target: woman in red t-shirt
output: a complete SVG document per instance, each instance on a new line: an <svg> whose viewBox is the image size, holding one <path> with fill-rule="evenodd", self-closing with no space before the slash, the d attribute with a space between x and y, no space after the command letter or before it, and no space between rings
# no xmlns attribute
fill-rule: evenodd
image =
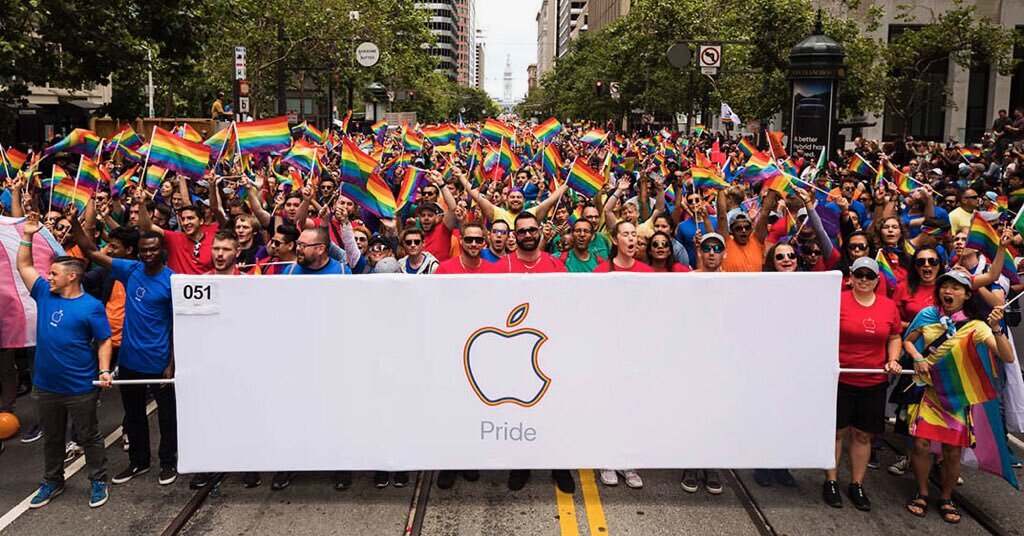
<svg viewBox="0 0 1024 536"><path fill-rule="evenodd" d="M839 332L839 364L841 368L882 369L892 374L900 372L901 339L902 325L898 309L893 301L875 292L879 277L878 262L868 257L860 257L851 265L852 291L841 294ZM848 433L852 435L850 450L851 481L848 490L848 496L856 508L863 511L870 511L870 503L862 487L870 456L872 434L883 432L888 380L884 374L841 374L838 385L836 431L836 467L826 471L823 498L827 505L838 508L843 505L837 482L839 458L841 454L843 439Z"/></svg>
<svg viewBox="0 0 1024 536"><path fill-rule="evenodd" d="M909 325L920 311L929 306L933 305L935 286L938 277L944 272L938 252L932 247L923 247L916 251L912 259L912 269L908 271L907 280L900 283L896 288L893 295L893 300L899 309L904 329Z"/></svg>
<svg viewBox="0 0 1024 536"><path fill-rule="evenodd" d="M677 262L673 254L672 239L666 232L657 231L650 238L647 245L647 257L654 272L691 272L690 268Z"/></svg>
<svg viewBox="0 0 1024 536"><path fill-rule="evenodd" d="M795 247L791 244L787 242L780 242L773 245L767 252L763 269L764 272L795 272L799 271L798 256Z"/></svg>
<svg viewBox="0 0 1024 536"><path fill-rule="evenodd" d="M870 233L876 249L882 251L891 267L896 280L901 282L906 280L910 262L908 251L911 251L906 243L907 231L900 218L895 216L888 216L872 223L870 227Z"/></svg>
<svg viewBox="0 0 1024 536"><path fill-rule="evenodd" d="M612 244L609 255L609 259L602 262L595 267L594 272L610 272L614 271L637 272L654 272L650 266L634 258L639 250L636 227L627 220L619 220L612 229L611 233L612 239Z"/></svg>

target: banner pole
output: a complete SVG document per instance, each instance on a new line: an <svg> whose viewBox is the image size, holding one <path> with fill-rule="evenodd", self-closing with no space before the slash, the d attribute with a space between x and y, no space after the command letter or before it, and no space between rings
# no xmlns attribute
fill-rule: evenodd
<svg viewBox="0 0 1024 536"><path fill-rule="evenodd" d="M175 379L171 378L169 379L142 379L120 380L115 380L111 381L111 385L139 385L162 384L175 384ZM97 386L101 385L101 381L91 381L92 385Z"/></svg>

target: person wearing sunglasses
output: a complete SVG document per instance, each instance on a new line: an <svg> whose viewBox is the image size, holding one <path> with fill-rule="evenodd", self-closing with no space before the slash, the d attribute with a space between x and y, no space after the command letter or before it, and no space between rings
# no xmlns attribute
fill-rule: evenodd
<svg viewBox="0 0 1024 536"><path fill-rule="evenodd" d="M763 271L768 272L793 272L800 271L800 266L798 260L798 255L795 247L790 242L779 242L770 247L766 255Z"/></svg>
<svg viewBox="0 0 1024 536"><path fill-rule="evenodd" d="M595 273L619 271L634 272L654 272L650 266L635 258L639 247L636 226L631 222L625 219L617 222L613 225L611 234L613 241L609 259L598 264L594 269Z"/></svg>
<svg viewBox="0 0 1024 536"><path fill-rule="evenodd" d="M723 261L722 270L728 272L760 272L763 265L765 253L764 242L767 236L768 224L767 216L770 210L761 210L755 223L738 205L737 200L743 196L736 187L719 190L717 202L718 214L726 214L726 218L717 221L717 234L726 237L726 248L729 254ZM764 197L762 207L774 207L778 205L779 193L771 189ZM735 206L730 209L730 202Z"/></svg>
<svg viewBox="0 0 1024 536"><path fill-rule="evenodd" d="M680 223L675 227L675 240L684 246L689 260L688 265L692 268L696 267L697 257L697 244L694 239L697 232L705 234L712 232L717 228L717 216L707 216L706 204L698 193L690 192L685 199L685 203L681 202L676 204L673 214Z"/></svg>
<svg viewBox="0 0 1024 536"><path fill-rule="evenodd" d="M971 221L975 212L979 208L981 201L981 196L978 190L972 188L968 188L959 194L959 206L955 209L949 212L949 217L951 232L955 235L962 229L969 229L971 225Z"/></svg>
<svg viewBox="0 0 1024 536"><path fill-rule="evenodd" d="M327 232L321 227L303 230L296 244L296 263L286 266L283 271L283 275L328 275L351 274L349 267L330 257L327 252L329 247Z"/></svg>
<svg viewBox="0 0 1024 536"><path fill-rule="evenodd" d="M284 224L278 226L274 235L267 243L266 248L267 257L259 260L253 272L265 275L281 275L287 267L296 260L296 243L300 233L293 225Z"/></svg>
<svg viewBox="0 0 1024 536"><path fill-rule="evenodd" d="M653 271L658 272L688 272L692 271L688 265L683 263L677 262L677 259L673 253L673 248L676 244L668 233L661 231L656 231L649 239L647 247L647 258Z"/></svg>
<svg viewBox="0 0 1024 536"><path fill-rule="evenodd" d="M444 274L489 273L492 264L485 261L480 255L485 248L486 240L483 226L478 223L470 222L462 225L460 236L460 255L440 263L433 273L438 274ZM441 481L439 476L439 487L441 487ZM504 222L494 222L497 223L504 224Z"/></svg>
<svg viewBox="0 0 1024 536"><path fill-rule="evenodd" d="M439 262L432 254L424 250L424 232L417 228L410 228L403 231L400 242L403 249L407 255L397 260L404 274L432 274L437 269Z"/></svg>
<svg viewBox="0 0 1024 536"><path fill-rule="evenodd" d="M851 267L852 292L843 292L840 299L839 350L838 360L841 368L883 369L890 374L897 374L902 370L900 366L902 324L897 306L891 299L874 292L880 278L878 263L868 256L856 259ZM847 495L857 510L868 511L872 508L863 485L870 457L872 434L884 432L884 424L888 379L885 374L841 374L839 379L836 414L836 466L826 471L822 494L824 503L834 508L841 508L843 503L838 484L838 469L844 439L850 435L849 455L851 476Z"/></svg>
<svg viewBox="0 0 1024 536"><path fill-rule="evenodd" d="M494 263L498 261L507 254L507 245L510 228L509 224L502 220L492 221L487 236L487 247L482 250L481 257L485 262Z"/></svg>
<svg viewBox="0 0 1024 536"><path fill-rule="evenodd" d="M464 173L459 170L455 172L456 178L460 181L464 189L479 207L484 217L489 221L504 221L512 226L516 218L521 214L530 214L539 219L544 219L555 206L568 189L568 185L564 183L543 201L533 207L525 208L525 198L521 189L517 187L509 189L506 200L507 208L499 207L500 201L496 204L493 200L481 195L478 189L473 188Z"/></svg>

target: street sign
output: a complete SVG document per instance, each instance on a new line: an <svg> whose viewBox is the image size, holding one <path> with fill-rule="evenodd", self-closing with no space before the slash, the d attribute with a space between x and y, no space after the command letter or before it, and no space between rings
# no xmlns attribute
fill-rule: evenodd
<svg viewBox="0 0 1024 536"><path fill-rule="evenodd" d="M247 71L245 66L240 67L236 66L235 71L235 79L240 81L247 78Z"/></svg>
<svg viewBox="0 0 1024 536"><path fill-rule="evenodd" d="M701 67L717 68L721 67L722 53L722 49L721 45L700 45L698 52L698 65Z"/></svg>
<svg viewBox="0 0 1024 536"><path fill-rule="evenodd" d="M372 67L378 63L380 56L380 50L373 42L363 42L356 48L356 60L362 67Z"/></svg>
<svg viewBox="0 0 1024 536"><path fill-rule="evenodd" d="M395 92L393 91L387 91L387 97L389 102L394 102L395 100Z"/></svg>
<svg viewBox="0 0 1024 536"><path fill-rule="evenodd" d="M669 48L666 53L667 58L670 65L678 69L682 69L688 66L691 61L691 51L688 44L684 43L676 43Z"/></svg>
<svg viewBox="0 0 1024 536"><path fill-rule="evenodd" d="M243 80L247 79L246 64L246 48L238 45L235 49L235 80Z"/></svg>
<svg viewBox="0 0 1024 536"><path fill-rule="evenodd" d="M286 113L289 123L292 124L298 123L298 110L287 110Z"/></svg>
<svg viewBox="0 0 1024 536"><path fill-rule="evenodd" d="M239 97L238 107L240 113L250 113L249 102L249 97L245 96L246 97Z"/></svg>
<svg viewBox="0 0 1024 536"><path fill-rule="evenodd" d="M250 85L248 80L241 80L238 82L239 92L239 97L248 97L249 93Z"/></svg>
<svg viewBox="0 0 1024 536"><path fill-rule="evenodd" d="M619 82L609 82L609 95L614 99L620 99L620 89Z"/></svg>
<svg viewBox="0 0 1024 536"><path fill-rule="evenodd" d="M717 68L713 67L701 67L701 74L713 76L717 74Z"/></svg>

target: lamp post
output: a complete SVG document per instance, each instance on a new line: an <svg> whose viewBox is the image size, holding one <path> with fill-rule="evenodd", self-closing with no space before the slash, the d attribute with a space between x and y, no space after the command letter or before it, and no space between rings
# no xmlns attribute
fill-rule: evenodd
<svg viewBox="0 0 1024 536"><path fill-rule="evenodd" d="M838 95L840 82L845 76L845 50L839 43L823 34L821 14L819 9L813 34L791 49L788 76L791 83L791 110L789 136L790 153L800 149L811 162L816 161L823 150L829 156L835 146L838 127L839 100Z"/></svg>

